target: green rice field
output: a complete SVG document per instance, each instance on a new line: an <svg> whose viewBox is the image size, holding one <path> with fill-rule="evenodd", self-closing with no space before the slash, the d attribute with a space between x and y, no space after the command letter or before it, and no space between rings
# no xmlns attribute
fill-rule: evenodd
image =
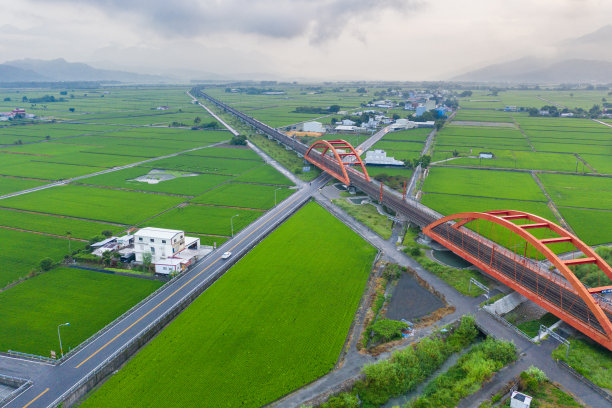
<svg viewBox="0 0 612 408"><path fill-rule="evenodd" d="M122 369L84 402L82 407L122 407L126 405L157 407L179 406L258 407L267 404L329 372L337 361L365 285L375 253L373 248L344 225L316 204L310 203L280 227L234 266ZM159 384L159 372L167 373L174 381Z"/></svg>
<svg viewBox="0 0 612 408"><path fill-rule="evenodd" d="M7 291L0 292L0 308L3 312L3 323L0 327L0 351L12 350L46 356L50 356L50 350L54 350L59 357L60 352L57 334L57 325L66 322L71 324L61 328L62 343L64 348L64 353L78 345L162 285L162 282L71 268L58 268L30 279Z"/></svg>

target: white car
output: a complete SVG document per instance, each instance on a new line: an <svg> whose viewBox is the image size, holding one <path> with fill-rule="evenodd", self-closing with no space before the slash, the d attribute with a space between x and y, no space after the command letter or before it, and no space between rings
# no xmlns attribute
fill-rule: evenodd
<svg viewBox="0 0 612 408"><path fill-rule="evenodd" d="M222 257L220 258L224 259L227 259L231 257L232 253L228 251L228 252L223 253Z"/></svg>

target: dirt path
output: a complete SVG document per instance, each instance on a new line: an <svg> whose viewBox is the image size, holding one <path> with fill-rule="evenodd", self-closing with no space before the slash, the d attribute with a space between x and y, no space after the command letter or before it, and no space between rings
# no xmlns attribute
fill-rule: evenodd
<svg viewBox="0 0 612 408"><path fill-rule="evenodd" d="M547 205L550 208L558 222L567 230L575 234L575 233L567 221L563 217L556 205L540 180L535 171L531 171L530 173L533 179L547 199L548 200Z"/></svg>
<svg viewBox="0 0 612 408"><path fill-rule="evenodd" d="M521 128L519 124L513 116L512 119L515 125L520 131L521 133L525 138L530 147L533 152L536 152L536 150L532 143L530 139L524 131L525 130Z"/></svg>
<svg viewBox="0 0 612 408"><path fill-rule="evenodd" d="M609 124L605 122L595 119L591 119L594 121L598 123L608 127L612 127L612 124Z"/></svg>
<svg viewBox="0 0 612 408"><path fill-rule="evenodd" d="M563 108L561 109L567 108L566 106L562 105L548 99L544 98L540 96L536 96L537 98L541 100L549 103L559 108Z"/></svg>

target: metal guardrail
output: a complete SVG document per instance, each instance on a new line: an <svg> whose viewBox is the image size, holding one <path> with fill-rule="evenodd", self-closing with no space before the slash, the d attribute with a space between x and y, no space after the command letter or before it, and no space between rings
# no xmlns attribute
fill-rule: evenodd
<svg viewBox="0 0 612 408"><path fill-rule="evenodd" d="M57 360L53 359L49 357L41 356L33 354L16 351L12 350L8 350L5 354L7 354L11 356L18 357L31 360L41 361L46 363L55 364L57 363Z"/></svg>
<svg viewBox="0 0 612 408"><path fill-rule="evenodd" d="M528 340L529 342L534 343L533 339L530 337L524 332L517 327L512 324L502 317L494 313L489 312L486 308L480 308L483 310L499 322L503 324L509 328L513 330L518 334Z"/></svg>
<svg viewBox="0 0 612 408"><path fill-rule="evenodd" d="M7 381L13 383L22 384L13 391L5 398L0 400L0 405L5 405L13 400L22 393L34 383L31 380L0 374L0 382Z"/></svg>
<svg viewBox="0 0 612 408"><path fill-rule="evenodd" d="M567 371L576 378L594 391L608 401L612 403L612 394L604 390L585 377L570 366L565 362L561 360L557 360L556 362L558 366L559 366Z"/></svg>

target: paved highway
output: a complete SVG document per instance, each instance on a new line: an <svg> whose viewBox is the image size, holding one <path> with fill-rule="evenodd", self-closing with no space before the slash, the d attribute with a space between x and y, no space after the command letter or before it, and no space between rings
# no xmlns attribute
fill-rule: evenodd
<svg viewBox="0 0 612 408"><path fill-rule="evenodd" d="M128 346L153 324L195 292L200 292L224 273L233 262L237 260L310 199L311 195L328 182L330 176L323 175L282 202L199 262L186 273L172 281L134 310L119 321L106 328L103 333L72 354L67 360L56 366L46 366L34 374L32 386L4 407L8 408L39 407L53 407L75 388L104 365L106 361ZM221 254L226 251L231 251L233 255L229 260L221 260Z"/></svg>

